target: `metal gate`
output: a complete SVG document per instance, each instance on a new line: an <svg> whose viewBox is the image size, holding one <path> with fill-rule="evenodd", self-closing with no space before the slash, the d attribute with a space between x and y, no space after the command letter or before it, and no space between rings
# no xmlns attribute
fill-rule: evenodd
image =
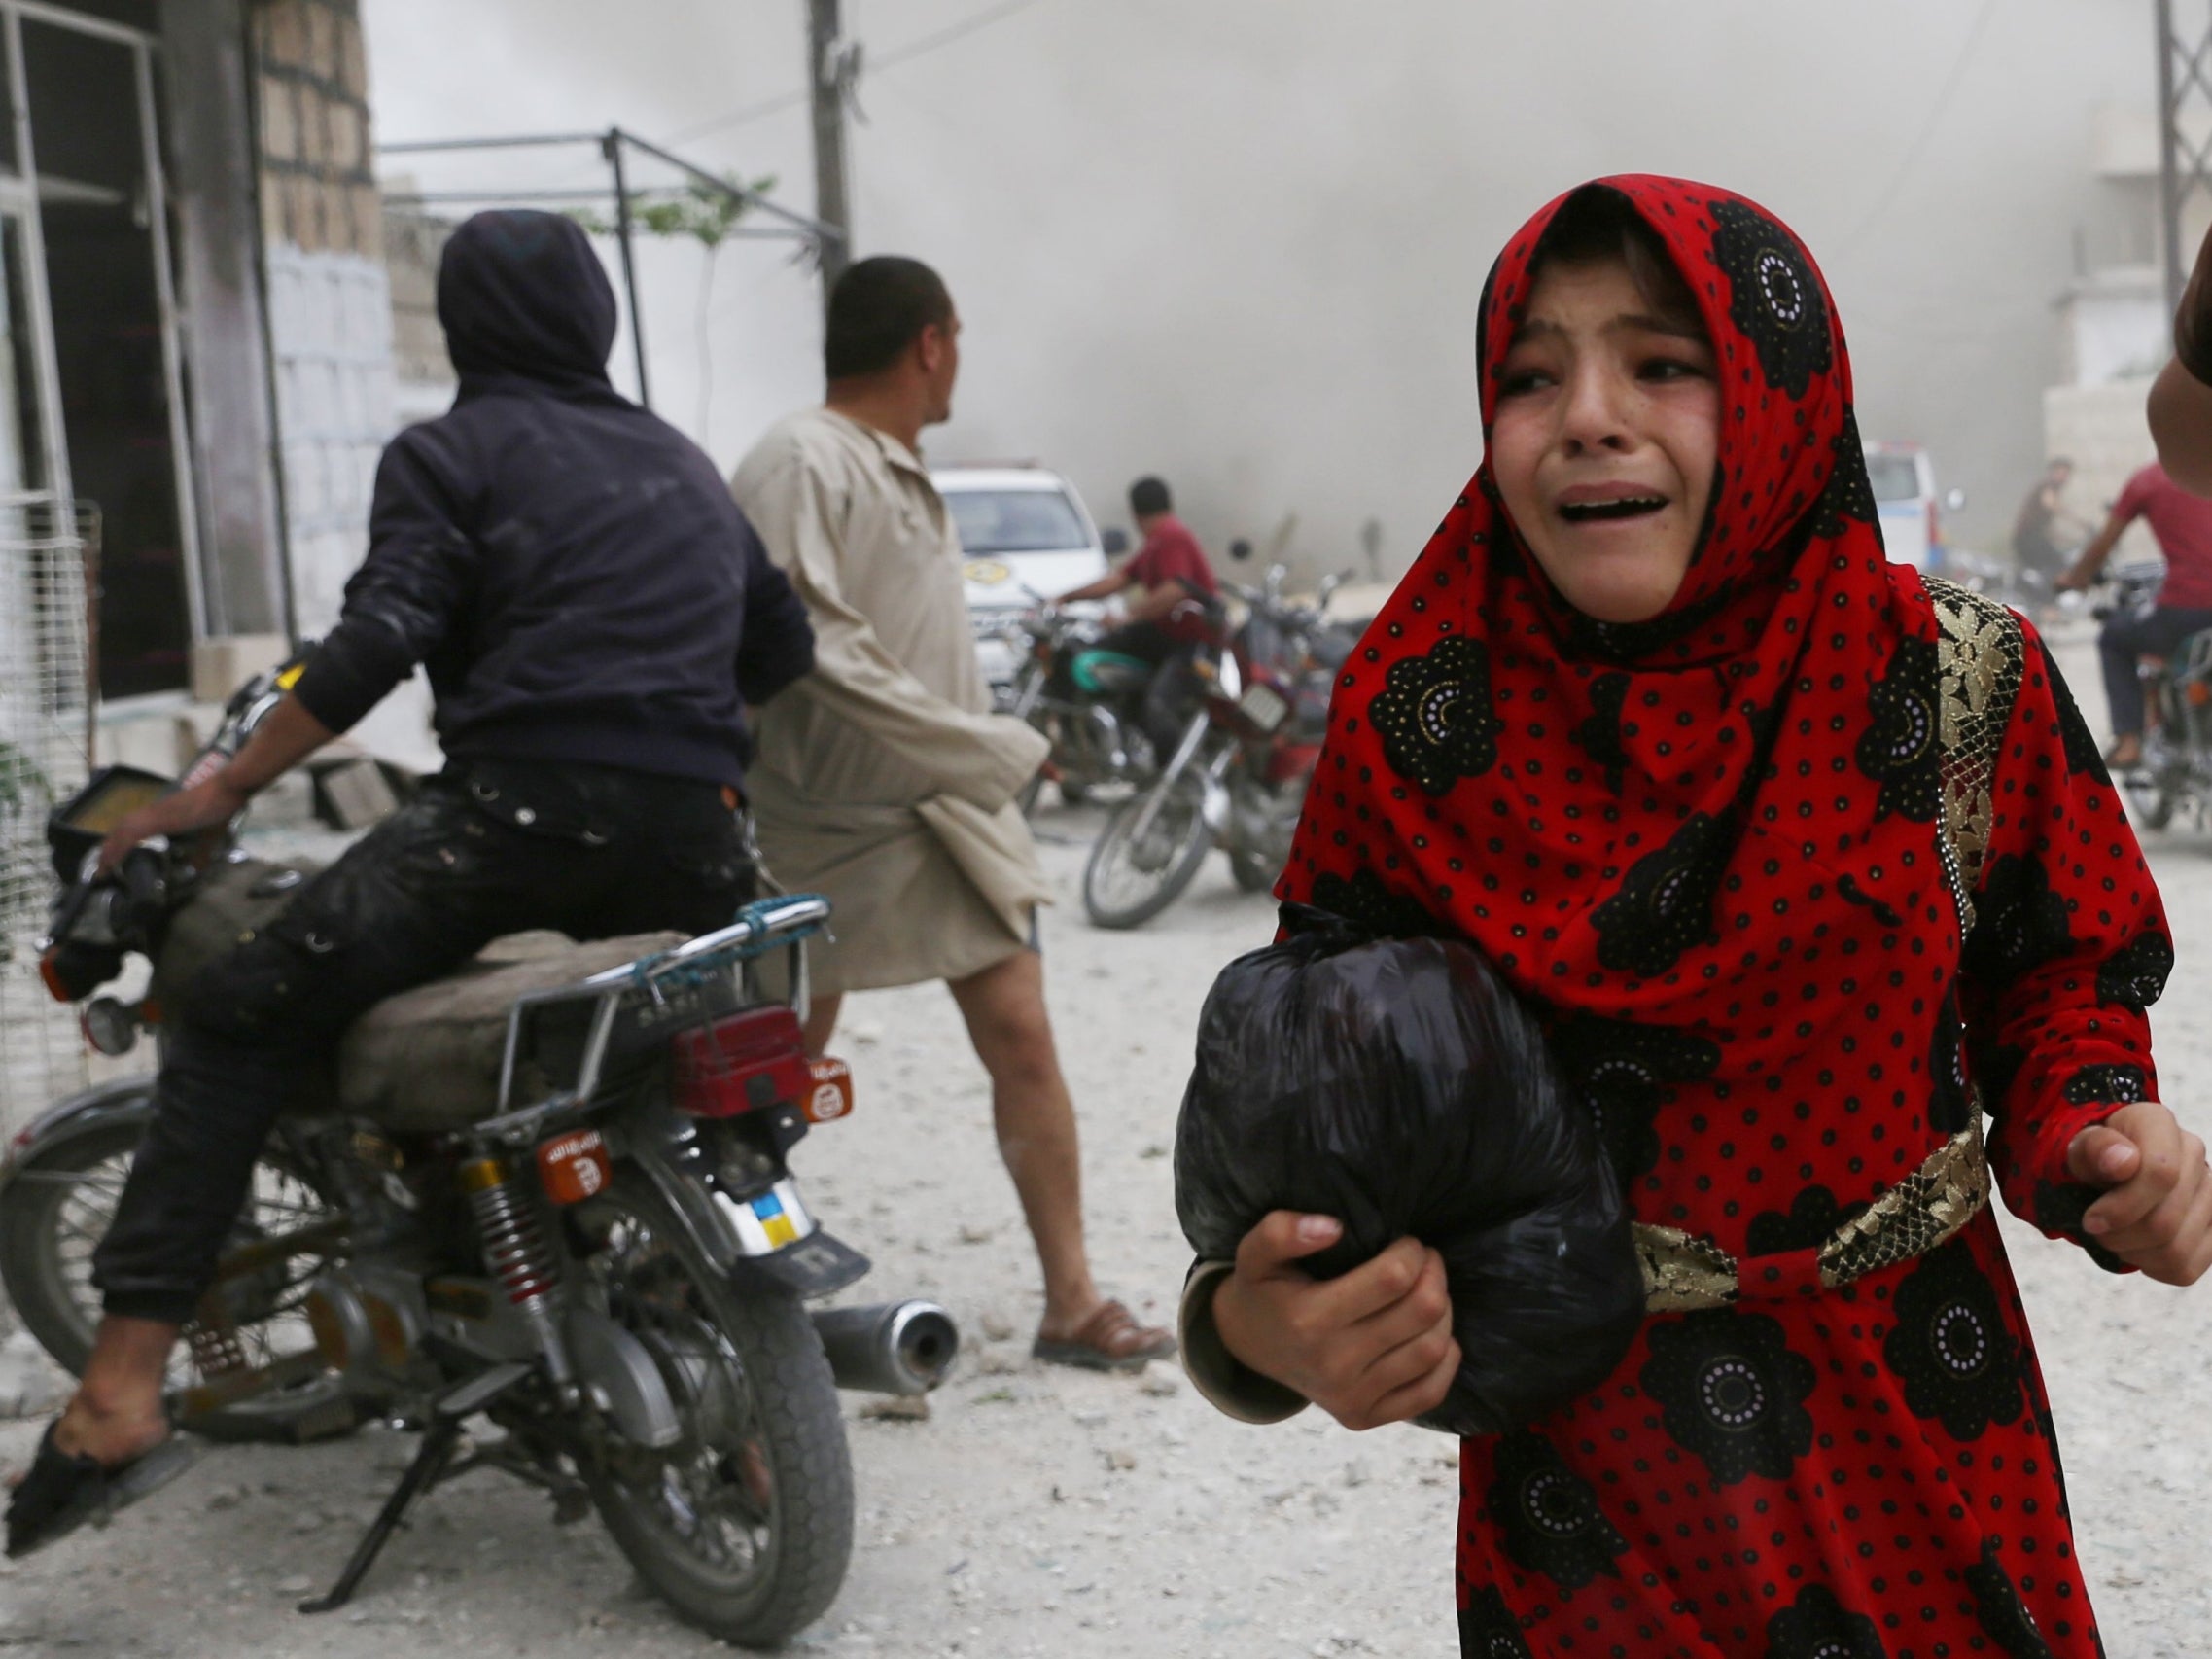
<svg viewBox="0 0 2212 1659"><path fill-rule="evenodd" d="M88 1055L72 1008L52 1000L39 977L36 946L55 886L44 833L47 813L84 782L91 755L91 708L87 694L94 667L94 644L88 625L97 547L97 511L50 496L0 498L0 1140L12 1135L46 1104L85 1084Z"/></svg>

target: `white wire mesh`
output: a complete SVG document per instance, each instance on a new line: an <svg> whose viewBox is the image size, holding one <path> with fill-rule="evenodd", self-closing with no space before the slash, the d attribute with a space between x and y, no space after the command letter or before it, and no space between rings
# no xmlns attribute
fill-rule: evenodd
<svg viewBox="0 0 2212 1659"><path fill-rule="evenodd" d="M48 812L82 783L89 768L89 661L88 571L97 567L97 510L51 497L0 498L0 1136L11 1135L46 1105L86 1082L87 1055L74 1011L50 998L38 975L36 947L55 887L44 832Z"/></svg>

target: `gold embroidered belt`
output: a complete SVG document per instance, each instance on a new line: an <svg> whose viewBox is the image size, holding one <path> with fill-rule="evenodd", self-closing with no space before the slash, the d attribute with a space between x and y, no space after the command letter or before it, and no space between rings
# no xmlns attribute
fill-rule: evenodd
<svg viewBox="0 0 2212 1659"><path fill-rule="evenodd" d="M1977 1112L1975 1124L1941 1147L1912 1175L1812 1248L1737 1260L1709 1241L1676 1229L1637 1223L1633 1230L1645 1285L1647 1312L1657 1314L1715 1308L1742 1300L1779 1300L1834 1288L1931 1251L1961 1231L1989 1200L1990 1176Z"/></svg>

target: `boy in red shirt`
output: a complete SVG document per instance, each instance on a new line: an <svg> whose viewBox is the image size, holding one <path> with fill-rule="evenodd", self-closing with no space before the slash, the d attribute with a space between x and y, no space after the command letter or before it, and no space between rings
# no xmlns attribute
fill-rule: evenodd
<svg viewBox="0 0 2212 1659"><path fill-rule="evenodd" d="M2113 616L2099 634L2099 652L2114 742L2105 759L2116 769L2141 763L2144 706L2136 663L2142 655L2169 655L2187 636L2212 626L2212 502L2185 491L2156 461L2136 472L2123 490L2104 526L2055 585L2062 589L2083 589L2093 583L2122 533L2138 517L2146 519L2166 560L2166 574L2155 610L2143 616Z"/></svg>
<svg viewBox="0 0 2212 1659"><path fill-rule="evenodd" d="M1200 543L1174 513L1169 486L1157 477L1144 477L1132 484L1128 501L1143 543L1137 553L1115 570L1060 597L1058 604L1099 599L1125 593L1126 622L1098 643L1096 650L1116 653L1154 665L1142 701L1143 724L1161 760L1180 736L1179 705L1192 643L1204 635L1204 607L1218 593L1218 583Z"/></svg>

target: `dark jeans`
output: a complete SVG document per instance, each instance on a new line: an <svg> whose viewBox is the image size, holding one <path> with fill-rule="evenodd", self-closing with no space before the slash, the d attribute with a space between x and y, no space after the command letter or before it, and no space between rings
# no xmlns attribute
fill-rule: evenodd
<svg viewBox="0 0 2212 1659"><path fill-rule="evenodd" d="M2112 728L2116 736L2140 735L2144 728L2144 705L2136 664L2143 655L2168 656L2188 635L2212 627L2212 609L2158 607L2144 615L2112 617L2100 631L2098 645L2104 685Z"/></svg>
<svg viewBox="0 0 2212 1659"><path fill-rule="evenodd" d="M280 916L197 979L165 1041L153 1116L107 1234L94 1253L94 1277L108 1313L182 1324L191 1318L248 1195L255 1162L285 1105L326 1079L343 1031L377 1001L451 971L497 935L551 928L583 939L668 929L695 935L726 924L755 891L755 873L741 825L717 785L610 768L546 762L458 762L301 889Z"/></svg>

